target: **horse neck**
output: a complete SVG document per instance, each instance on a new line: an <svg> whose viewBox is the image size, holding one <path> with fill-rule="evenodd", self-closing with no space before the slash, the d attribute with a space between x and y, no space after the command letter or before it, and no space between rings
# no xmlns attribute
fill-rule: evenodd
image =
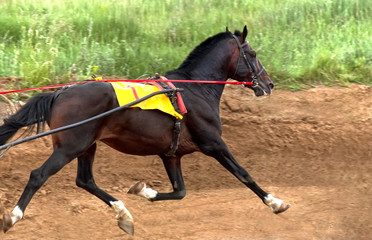
<svg viewBox="0 0 372 240"><path fill-rule="evenodd" d="M230 49L230 45L226 43L224 44L222 43L214 47L214 49L210 51L199 60L194 62L189 65L185 66L169 72L166 76L169 79L203 80L204 81L226 81L231 76L231 72L229 71L231 58L232 58L232 49ZM180 87L192 90L191 92L203 95L208 101L213 99L218 105L224 89L225 84L202 84L179 83L176 87Z"/></svg>

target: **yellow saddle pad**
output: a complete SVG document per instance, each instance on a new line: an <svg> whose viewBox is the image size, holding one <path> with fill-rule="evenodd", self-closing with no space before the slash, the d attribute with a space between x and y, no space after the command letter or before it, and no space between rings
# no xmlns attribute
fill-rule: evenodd
<svg viewBox="0 0 372 240"><path fill-rule="evenodd" d="M150 84L146 84L125 82L110 82L114 89L118 100L119 106L122 106L145 96L149 94L161 90L155 86ZM138 107L145 110L152 110L156 109L171 115L179 119L184 117L175 110L169 98L164 94L160 94L152 97L135 105L130 107Z"/></svg>

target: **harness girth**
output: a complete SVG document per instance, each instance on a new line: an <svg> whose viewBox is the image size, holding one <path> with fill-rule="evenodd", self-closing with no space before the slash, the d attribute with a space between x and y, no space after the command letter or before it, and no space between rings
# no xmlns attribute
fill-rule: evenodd
<svg viewBox="0 0 372 240"><path fill-rule="evenodd" d="M174 125L172 141L169 149L165 156L170 157L174 157L179 145L179 143L181 128L182 119L176 118L174 116ZM180 93L172 92L174 93L165 94L169 97L172 104L175 110L176 111L183 116L187 111L183 103ZM151 84L160 85L161 88L166 89L175 89L175 87L172 83L168 82L159 82L155 83L151 83ZM158 74L157 73L154 77L148 78L151 79L157 79L168 80L168 79Z"/></svg>

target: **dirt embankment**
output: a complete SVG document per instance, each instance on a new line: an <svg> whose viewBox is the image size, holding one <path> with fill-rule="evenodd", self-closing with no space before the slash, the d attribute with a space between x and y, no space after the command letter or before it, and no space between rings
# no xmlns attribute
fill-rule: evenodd
<svg viewBox="0 0 372 240"><path fill-rule="evenodd" d="M126 195L125 190L137 180L145 181L158 191L170 191L170 185L160 160L156 157L143 157L123 155L99 143L94 171L97 184L125 203L135 220L135 237L128 236L118 228L112 210L98 199L75 186L76 160L50 179L37 193L26 210L24 219L18 223L6 234L0 233L0 239L338 239L372 239L371 189L372 181L372 87L352 85L348 88L330 87L320 87L298 92L278 90L268 97L257 98L247 89L236 86L227 86L221 104L221 114L224 127L223 138L240 164L247 169L261 187L292 204L288 211L280 215L274 215L250 190L245 188L213 159L198 153L183 157L183 171L188 194L184 200L151 203L138 197ZM40 166L49 156L52 148L48 137L13 147L0 161L0 211L11 211L23 191L31 170ZM4 110L9 105L0 101L0 109Z"/></svg>

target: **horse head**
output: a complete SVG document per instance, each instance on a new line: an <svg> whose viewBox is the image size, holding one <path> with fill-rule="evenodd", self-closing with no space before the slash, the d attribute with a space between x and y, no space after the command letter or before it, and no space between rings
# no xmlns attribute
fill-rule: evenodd
<svg viewBox="0 0 372 240"><path fill-rule="evenodd" d="M269 95L274 87L274 84L256 56L256 52L252 49L249 43L246 39L248 32L246 25L241 33L237 30L233 35L234 39L234 43L236 46L236 50L234 51L230 66L232 66L230 70L232 79L242 82L251 82L251 85L244 85L249 88L250 88L254 91L256 96ZM225 31L229 31L227 27Z"/></svg>

